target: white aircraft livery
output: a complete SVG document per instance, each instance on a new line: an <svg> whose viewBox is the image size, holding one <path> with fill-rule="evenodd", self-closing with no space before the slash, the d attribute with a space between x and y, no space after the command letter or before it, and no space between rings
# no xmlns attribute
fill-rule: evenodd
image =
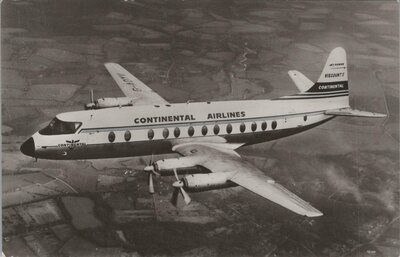
<svg viewBox="0 0 400 257"><path fill-rule="evenodd" d="M250 163L244 161L235 150L243 146L273 140L291 135L310 129L326 122L337 116L383 117L387 115L351 109L349 105L349 95L346 52L340 46L332 51L318 80L314 83L298 71L289 71L289 75L299 90L296 94L269 100L257 100L169 103L119 65L114 63L106 63L105 67L127 97L94 99L85 106L86 110L58 114L46 127L38 131L21 146L22 153L35 158L65 160L125 157L172 153L178 153L180 157L159 160L149 164L143 170L148 173L149 192L154 194L153 175L175 175L177 181L172 184L175 190L172 202L176 205L179 195L187 205L191 200L186 191L202 191L233 186L241 186L298 214L310 217L322 216L322 213L269 177ZM186 171L193 168L201 170L188 175ZM179 178L178 172L185 171L185 176Z"/></svg>

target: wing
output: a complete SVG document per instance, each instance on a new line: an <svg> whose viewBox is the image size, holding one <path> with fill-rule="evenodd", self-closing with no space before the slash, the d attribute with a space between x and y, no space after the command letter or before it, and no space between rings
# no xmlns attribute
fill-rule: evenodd
<svg viewBox="0 0 400 257"><path fill-rule="evenodd" d="M130 97L135 99L135 104L139 105L150 104L168 104L168 102L156 93L150 88L131 74L128 71L118 64L114 63L105 63L106 68L123 92L125 96Z"/></svg>
<svg viewBox="0 0 400 257"><path fill-rule="evenodd" d="M232 149L238 146L232 146L225 143L206 144L200 143L186 143L184 144L173 146L173 150L185 156L191 156L196 157L191 160L199 160L196 164L204 167L213 172L222 172L235 171L230 179L233 182L245 188L250 191L286 208L298 214L313 217L324 215L322 213L269 177L251 164L245 161Z"/></svg>

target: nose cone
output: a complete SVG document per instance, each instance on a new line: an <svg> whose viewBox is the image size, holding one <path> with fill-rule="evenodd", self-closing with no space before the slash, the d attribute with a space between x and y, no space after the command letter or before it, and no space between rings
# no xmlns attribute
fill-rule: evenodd
<svg viewBox="0 0 400 257"><path fill-rule="evenodd" d="M172 185L173 187L178 188L183 188L184 186L184 182L180 180L181 181L175 181Z"/></svg>
<svg viewBox="0 0 400 257"><path fill-rule="evenodd" d="M144 166L144 171L148 172L153 171L154 171L154 166L153 165L149 165L145 167Z"/></svg>
<svg viewBox="0 0 400 257"><path fill-rule="evenodd" d="M29 156L34 157L35 153L35 146L33 138L31 137L21 145L20 149L23 154Z"/></svg>

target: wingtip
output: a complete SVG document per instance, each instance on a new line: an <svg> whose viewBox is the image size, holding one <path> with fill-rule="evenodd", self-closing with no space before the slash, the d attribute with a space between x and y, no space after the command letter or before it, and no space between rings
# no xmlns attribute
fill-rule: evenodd
<svg viewBox="0 0 400 257"><path fill-rule="evenodd" d="M335 48L330 52L344 52L345 53L346 52L344 48L340 46L339 46Z"/></svg>
<svg viewBox="0 0 400 257"><path fill-rule="evenodd" d="M384 118L388 116L387 114L379 113L375 113L375 117L380 118Z"/></svg>
<svg viewBox="0 0 400 257"><path fill-rule="evenodd" d="M303 215L309 217L318 217L323 216L323 213L314 207L313 206L309 206L309 208L305 209Z"/></svg>
<svg viewBox="0 0 400 257"><path fill-rule="evenodd" d="M306 214L305 212L305 216L310 217L318 217L323 216L323 213L315 209L315 210L307 212Z"/></svg>

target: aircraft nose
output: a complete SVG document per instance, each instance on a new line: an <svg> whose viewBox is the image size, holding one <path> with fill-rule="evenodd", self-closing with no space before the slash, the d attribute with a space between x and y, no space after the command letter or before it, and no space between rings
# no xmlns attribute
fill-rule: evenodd
<svg viewBox="0 0 400 257"><path fill-rule="evenodd" d="M34 157L35 152L35 148L34 139L31 137L22 144L20 148L21 152L25 155L29 156Z"/></svg>

